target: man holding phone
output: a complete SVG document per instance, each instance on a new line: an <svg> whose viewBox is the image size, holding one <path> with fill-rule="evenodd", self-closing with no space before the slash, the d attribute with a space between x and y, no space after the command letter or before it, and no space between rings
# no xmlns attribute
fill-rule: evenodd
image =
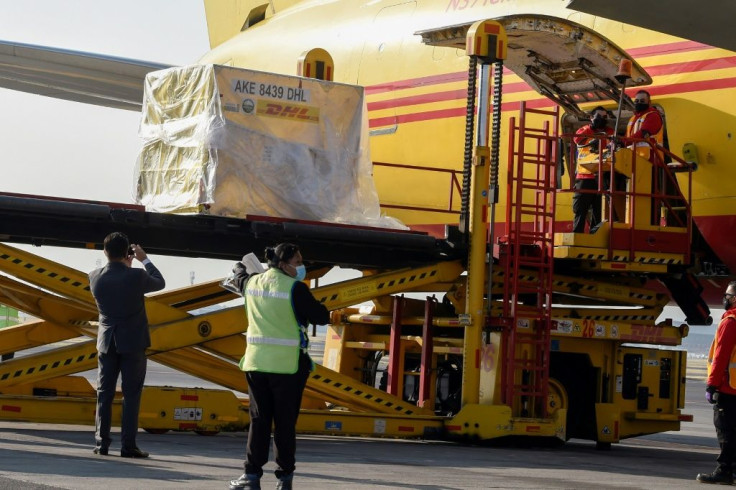
<svg viewBox="0 0 736 490"><path fill-rule="evenodd" d="M95 446L94 454L107 455L111 441L110 435L112 408L118 377L122 378L123 401L121 431L121 456L131 458L146 458L149 454L136 446L140 400L146 373L147 361L145 351L151 345L144 294L163 289L165 281L158 269L154 266L140 245L130 244L127 235L115 231L104 239L104 252L108 260L108 265L89 273L90 289L96 301L99 313L99 322L97 342L98 358L98 369ZM140 260L145 269L131 267L134 259Z"/></svg>

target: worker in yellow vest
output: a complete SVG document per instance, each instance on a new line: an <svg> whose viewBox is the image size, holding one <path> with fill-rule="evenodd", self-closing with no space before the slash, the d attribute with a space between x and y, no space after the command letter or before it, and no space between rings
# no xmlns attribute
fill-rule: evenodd
<svg viewBox="0 0 736 490"><path fill-rule="evenodd" d="M736 281L731 281L728 286L723 298L723 304L725 311L719 324L709 352L706 400L714 406L714 423L721 451L717 459L718 467L711 473L701 473L697 475L697 481L705 483L728 484L733 484L733 471L736 467L736 285Z"/></svg>
<svg viewBox="0 0 736 490"><path fill-rule="evenodd" d="M250 425L248 435L244 474L230 482L230 490L260 489L260 479L268 459L272 424L274 439L274 455L277 466L275 473L278 479L277 489L290 490L295 469L296 423L306 382L313 365L308 353L307 326L311 323L316 325L329 323L329 310L316 300L304 282L306 271L299 248L294 244L283 243L273 248L267 248L265 255L270 269L261 274L249 274L242 263L237 263L233 269L235 285L244 295L248 324L246 335L247 347L239 366L245 373L249 388L249 403Z"/></svg>
<svg viewBox="0 0 736 490"><path fill-rule="evenodd" d="M614 129L608 126L608 112L601 106L597 106L590 113L590 123L583 126L578 129L574 138L577 149L577 164L572 204L574 216L573 227L573 233L583 233L585 229L585 223L590 209L591 217L589 221L589 229L592 233L601 220L601 197L597 192L599 187L598 180L598 173L583 166L583 164L599 164L599 148L608 146L609 138L614 135Z"/></svg>

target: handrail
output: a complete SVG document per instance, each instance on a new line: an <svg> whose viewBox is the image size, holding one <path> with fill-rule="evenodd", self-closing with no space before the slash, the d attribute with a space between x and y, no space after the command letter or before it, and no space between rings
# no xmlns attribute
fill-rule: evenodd
<svg viewBox="0 0 736 490"><path fill-rule="evenodd" d="M373 165L379 167L400 168L410 170L429 172L447 173L450 177L449 186L448 204L446 209L421 206L414 206L380 203L381 207L385 208L418 211L443 213L456 214L460 215L460 210L453 209L455 193L461 193L461 185L457 174L462 174L462 170L413 165L382 162L373 162Z"/></svg>
<svg viewBox="0 0 736 490"><path fill-rule="evenodd" d="M560 190L566 192L593 193L608 196L611 200L616 196L627 196L630 203L628 221L632 222L636 212L636 197L649 197L652 201L652 224L664 227L672 226L686 228L689 237L692 232L692 172L698 168L694 163L688 162L657 143L653 138L641 139L622 137L613 137L609 135L585 135L586 139L609 140L610 145L603 145L599 143L597 164L598 190L574 190L575 174L577 167L577 146L574 141L575 135L566 133L562 138L570 141L569 165L570 169L570 188ZM632 175L636 175L636 148L642 148L643 144L649 147L653 169L652 188L644 190L636 189L636 179L632 179L632 184L629 190L617 190L613 184L615 176L615 152L611 150L623 147L632 148ZM682 193L678 180L674 174L687 171L687 196ZM608 208L608 220L613 223L613 205ZM610 183L607 189L601 176L608 174ZM665 155L677 163L664 163ZM690 244L688 240L686 258L690 257ZM603 157L606 151L610 151L610 156ZM634 251L630 250L631 258Z"/></svg>

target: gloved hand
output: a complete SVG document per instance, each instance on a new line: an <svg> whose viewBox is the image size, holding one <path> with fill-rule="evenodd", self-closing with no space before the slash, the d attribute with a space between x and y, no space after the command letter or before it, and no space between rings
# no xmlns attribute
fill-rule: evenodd
<svg viewBox="0 0 736 490"><path fill-rule="evenodd" d="M598 139L594 139L588 146L589 146L591 152L597 153L599 149L599 141Z"/></svg>
<svg viewBox="0 0 736 490"><path fill-rule="evenodd" d="M245 265L241 262L236 262L232 268L232 272L237 275L238 274L242 274L246 273L246 269Z"/></svg>
<svg viewBox="0 0 736 490"><path fill-rule="evenodd" d="M714 404L717 403L718 395L718 393L716 387L711 385L708 385L706 389L706 399L710 404Z"/></svg>

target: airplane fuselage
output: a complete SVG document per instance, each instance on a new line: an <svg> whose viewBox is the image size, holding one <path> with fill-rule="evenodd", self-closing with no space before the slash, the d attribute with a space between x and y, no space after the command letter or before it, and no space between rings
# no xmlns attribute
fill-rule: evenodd
<svg viewBox="0 0 736 490"><path fill-rule="evenodd" d="M335 62L334 81L365 86L371 139L371 154L378 193L385 211L417 229L429 229L457 221L458 203L447 173L381 166L387 164L457 170L462 166L468 60L464 50L424 45L414 32L444 26L523 14L545 15L566 19L596 31L626 51L654 78L650 88L653 102L665 112L667 143L673 153L682 154L683 144L694 143L699 164L692 186L694 220L710 247L731 271L736 271L736 245L726 231L736 226L736 192L729 177L736 151L736 55L728 51L565 9L559 2L529 0L435 0L395 1L302 1L249 28L209 52L200 61L289 74L295 73L297 60L304 51L318 47L329 51ZM522 100L535 107L552 107L554 103L536 92L515 74L505 74L503 92L503 129L507 127L509 117L516 114ZM571 230L570 193L558 195L558 226L561 231ZM506 148L501 149L501 163L506 161ZM416 208L429 208L442 211L420 211ZM570 186L567 176L563 185Z"/></svg>

